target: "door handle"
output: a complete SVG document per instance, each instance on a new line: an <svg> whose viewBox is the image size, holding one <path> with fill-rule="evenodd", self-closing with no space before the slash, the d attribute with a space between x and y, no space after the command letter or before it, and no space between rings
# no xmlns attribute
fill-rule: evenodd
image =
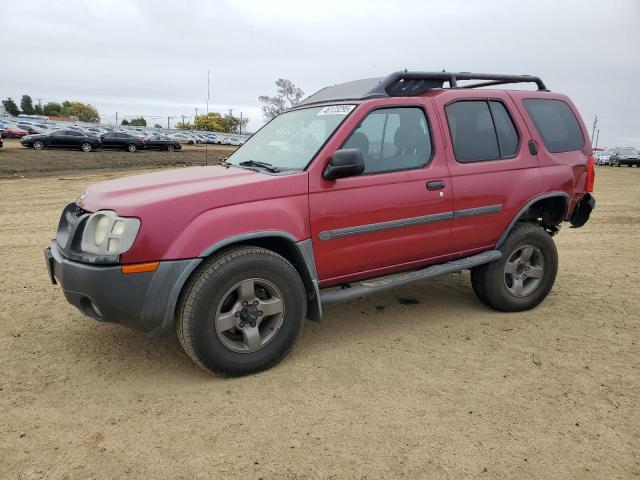
<svg viewBox="0 0 640 480"><path fill-rule="evenodd" d="M445 184L443 180L439 180L437 181L428 181L426 184L426 188L429 190L440 190L445 188Z"/></svg>

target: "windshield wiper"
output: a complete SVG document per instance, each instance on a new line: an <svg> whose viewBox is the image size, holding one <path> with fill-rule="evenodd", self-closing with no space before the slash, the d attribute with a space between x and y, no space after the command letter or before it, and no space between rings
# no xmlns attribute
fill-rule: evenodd
<svg viewBox="0 0 640 480"><path fill-rule="evenodd" d="M262 168L273 173L279 173L280 169L276 167L269 163L265 162L250 160L246 160L248 161L243 161L238 163L238 165L245 166L261 167Z"/></svg>

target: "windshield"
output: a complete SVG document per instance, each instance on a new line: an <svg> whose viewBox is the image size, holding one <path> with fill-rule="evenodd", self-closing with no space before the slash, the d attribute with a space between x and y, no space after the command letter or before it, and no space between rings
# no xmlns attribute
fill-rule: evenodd
<svg viewBox="0 0 640 480"><path fill-rule="evenodd" d="M229 163L236 165L246 162L264 162L280 169L286 169L303 170L313 158L322 146L355 107L355 105L332 105L291 111L282 114L267 124L249 139L234 153L229 157Z"/></svg>
<svg viewBox="0 0 640 480"><path fill-rule="evenodd" d="M622 154L630 155L634 155L637 153L635 149L631 148L622 148L621 151Z"/></svg>

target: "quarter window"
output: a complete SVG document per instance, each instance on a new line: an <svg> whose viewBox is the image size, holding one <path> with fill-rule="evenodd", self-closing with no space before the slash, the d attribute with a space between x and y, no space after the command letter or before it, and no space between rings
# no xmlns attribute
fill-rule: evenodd
<svg viewBox="0 0 640 480"><path fill-rule="evenodd" d="M386 172L419 168L425 166L431 158L432 148L429 126L423 110L416 107L403 107L373 110L361 123L348 139L342 148L354 148L361 151L365 162L365 174Z"/></svg>
<svg viewBox="0 0 640 480"><path fill-rule="evenodd" d="M545 146L550 153L558 153L579 150L583 148L585 141L579 124L574 114L567 104L561 100L547 99L525 99L523 103L527 111L540 135Z"/></svg>
<svg viewBox="0 0 640 480"><path fill-rule="evenodd" d="M449 104L446 108L446 114L456 159L462 163L496 160L512 157L518 152L519 140L517 131L509 114L504 105L498 101L474 100L465 100Z"/></svg>

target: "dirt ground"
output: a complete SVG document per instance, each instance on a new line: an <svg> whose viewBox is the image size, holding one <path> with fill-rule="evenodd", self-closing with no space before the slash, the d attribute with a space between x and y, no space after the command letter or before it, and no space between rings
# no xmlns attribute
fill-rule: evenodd
<svg viewBox="0 0 640 480"><path fill-rule="evenodd" d="M123 150L102 150L86 153L79 150L57 149L49 149L42 151L22 147L18 139L4 139L4 148L0 148L0 178L18 178L81 172L86 171L93 173L102 170L131 170L144 168L165 167L179 167L197 165L203 165L206 159L209 163L217 162L218 158L230 155L237 148L232 146L218 145L197 145L184 145L181 151L172 152L162 151L138 151L133 154Z"/></svg>
<svg viewBox="0 0 640 480"><path fill-rule="evenodd" d="M554 289L543 304L529 313L507 314L491 311L474 298L467 273L439 278L346 304L326 306L322 323L307 322L295 350L275 369L236 380L210 376L185 357L173 333L152 340L121 327L88 320L65 302L59 287L49 284L41 251L54 234L61 208L88 184L128 172L59 174L38 178L0 180L0 254L4 261L0 281L0 479L180 478L297 479L434 479L438 478L609 479L640 478L640 260L640 169L603 167L597 168L597 208L586 228L564 228L557 237L561 265Z"/></svg>

